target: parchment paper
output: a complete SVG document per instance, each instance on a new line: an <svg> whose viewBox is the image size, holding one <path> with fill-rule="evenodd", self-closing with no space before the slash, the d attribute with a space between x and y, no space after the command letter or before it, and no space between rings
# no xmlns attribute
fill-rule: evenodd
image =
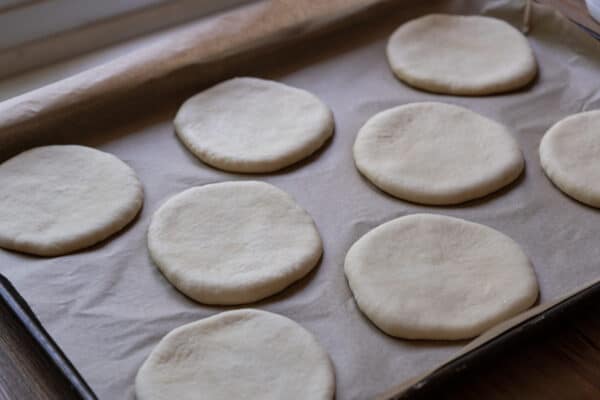
<svg viewBox="0 0 600 400"><path fill-rule="evenodd" d="M382 18L357 24L352 28L294 49L292 53L272 60L273 66L256 74L309 90L329 104L335 114L336 130L333 139L319 152L304 162L277 173L266 175L244 175L221 172L198 162L175 138L171 121L176 109L154 110L146 118L94 137L81 136L80 142L115 154L136 170L145 187L145 204L139 217L123 232L90 249L63 257L37 258L0 250L0 272L6 275L28 301L37 315L101 399L134 399L133 382L138 368L158 341L173 328L230 308L202 306L186 298L170 285L150 261L146 247L146 231L151 214L169 197L194 185L230 180L261 179L288 191L315 219L324 243L324 256L318 268L306 278L272 298L250 305L291 317L316 335L331 356L337 372L337 399L368 399L437 365L455 354L466 342L404 341L384 335L358 311L342 271L345 252L360 236L385 221L414 212L432 212L463 218L491 226L516 240L532 260L540 283L542 303L550 301L576 287L600 277L599 212L568 198L555 188L544 175L539 164L538 145L543 133L559 119L580 111L600 108L600 46L563 18L536 5L529 37L540 66L538 81L524 90L499 96L477 97L442 96L417 91L397 81L389 70L384 51L387 38L400 23L428 12L481 13L502 18L520 27L522 2L505 0L487 1L458 1L414 2L414 7L407 7L406 2ZM384 109L409 102L428 100L442 101L462 105L509 126L520 145L527 163L523 176L506 189L485 198L454 207L427 207L400 201L381 192L360 176L353 164L351 149L356 133L369 117Z"/></svg>

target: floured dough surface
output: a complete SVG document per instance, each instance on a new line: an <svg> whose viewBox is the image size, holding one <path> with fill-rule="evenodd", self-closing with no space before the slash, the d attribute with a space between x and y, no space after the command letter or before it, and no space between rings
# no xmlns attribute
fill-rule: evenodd
<svg viewBox="0 0 600 400"><path fill-rule="evenodd" d="M272 81L246 77L233 79L223 82L188 99L180 108L175 119L176 133L188 149L204 162L214 167L228 171L247 173L271 172L288 166L312 154L332 135L334 126L332 113L325 104L309 92Z"/></svg>
<svg viewBox="0 0 600 400"><path fill-rule="evenodd" d="M522 87L533 80L538 69L535 58L527 40L520 32L502 20L480 16L467 16L432 14L409 21L398 28L389 39L387 47L387 56L392 70L398 78L414 87L434 92L461 95L483 95L509 91Z"/></svg>
<svg viewBox="0 0 600 400"><path fill-rule="evenodd" d="M176 328L162 339L139 370L136 378L135 387L138 400L194 400L198 399L213 400L231 399L266 400L333 400L335 388L335 378L332 365L327 354L321 347L314 336L294 321L282 316L259 310L243 309L224 312L208 318Z"/></svg>
<svg viewBox="0 0 600 400"><path fill-rule="evenodd" d="M321 239L310 215L294 202L291 196L270 184L254 181L216 183L189 189L171 198L153 215L148 232L148 245L152 258L169 281L183 293L200 302L210 304L238 304L256 301L280 291L305 275L316 265L322 253Z"/></svg>
<svg viewBox="0 0 600 400"><path fill-rule="evenodd" d="M600 111L588 111L565 118L557 123L547 131L540 144L540 155L541 163L547 175L559 189L576 200L594 207L600 207Z"/></svg>
<svg viewBox="0 0 600 400"><path fill-rule="evenodd" d="M497 190L515 180L523 170L524 160L517 144L505 127L491 120L464 108L444 103L424 102L404 105L381 112L372 117L359 131L353 149L356 166L369 180L382 190L399 198L418 203L439 205L444 204L454 204L484 196Z"/></svg>
<svg viewBox="0 0 600 400"><path fill-rule="evenodd" d="M448 340L472 338L496 324L530 307L537 299L538 287L534 272L527 257L516 243L505 235L486 226L451 217L427 214L415 214L396 219L380 225L363 236L348 251L345 261L345 272L351 289L359 307L372 322L389 335L411 339L431 339Z"/></svg>
<svg viewBox="0 0 600 400"><path fill-rule="evenodd" d="M61 255L93 245L120 230L133 219L141 207L143 200L143 189L133 170L115 156L92 148L74 145L54 145L35 148L24 152L4 162L0 167L0 246L7 249L43 256L54 256Z"/></svg>

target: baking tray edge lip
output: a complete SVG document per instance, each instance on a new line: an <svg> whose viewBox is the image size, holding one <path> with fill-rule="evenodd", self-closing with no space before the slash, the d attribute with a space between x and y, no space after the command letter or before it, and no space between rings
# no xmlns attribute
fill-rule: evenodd
<svg viewBox="0 0 600 400"><path fill-rule="evenodd" d="M600 280L580 291L559 301L549 308L518 323L501 333L469 351L461 355L440 367L399 393L384 398L388 400L402 400L419 399L423 389L429 389L431 385L444 384L456 373L469 368L471 364L477 362L480 357L510 341L518 340L518 336L526 334L528 330L533 328L541 324L551 323L551 321L563 315L566 311L580 302L600 293Z"/></svg>
<svg viewBox="0 0 600 400"><path fill-rule="evenodd" d="M39 345L46 354L54 366L61 372L71 385L75 392L84 400L97 400L97 397L70 361L45 329L33 312L27 303L8 279L4 275L0 274L0 300L4 301L9 307L17 318L27 330L30 335Z"/></svg>
<svg viewBox="0 0 600 400"><path fill-rule="evenodd" d="M593 30L584 25L583 24L571 19L570 20L580 28L593 37L598 40L600 40L600 33L596 32Z"/></svg>

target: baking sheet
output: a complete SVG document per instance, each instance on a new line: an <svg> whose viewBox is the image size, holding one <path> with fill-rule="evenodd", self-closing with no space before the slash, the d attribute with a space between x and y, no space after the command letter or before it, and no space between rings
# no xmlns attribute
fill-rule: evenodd
<svg viewBox="0 0 600 400"><path fill-rule="evenodd" d="M562 195L543 175L536 150L543 133L557 120L576 112L600 108L600 46L566 20L535 6L529 39L540 64L539 80L525 90L504 95L473 98L434 95L412 89L395 80L387 66L384 50L387 37L402 22L428 12L481 13L506 19L520 27L523 2L503 0L487 1L454 1L401 3L383 19L367 21L273 59L272 67L258 71L257 75L307 89L329 104L335 114L336 130L333 139L312 158L278 173L263 175L230 174L207 167L193 157L175 138L171 122L175 109L153 110L145 121L136 120L119 129L90 137L81 134L80 144L94 146L117 155L135 169L145 186L145 204L139 217L120 234L92 248L71 255L45 259L0 250L0 272L7 276L30 304L42 322L101 399L134 399L133 382L137 369L162 336L175 327L232 307L209 307L195 303L177 292L151 263L146 248L146 231L151 214L169 197L192 186L228 180L261 179L286 190L313 216L323 239L325 253L317 269L306 278L279 294L250 306L290 316L316 335L329 353L336 367L337 399L368 399L403 381L432 368L457 352L466 342L406 341L388 337L372 325L357 309L342 271L345 252L362 234L390 219L416 212L433 212L467 219L490 226L517 240L532 260L541 287L541 302L547 302L582 284L600 277L598 233L599 212ZM510 187L486 198L451 207L427 207L401 201L384 194L359 175L353 164L351 149L357 131L370 116L384 109L412 101L445 101L464 106L509 126L520 145L527 163L524 175Z"/></svg>

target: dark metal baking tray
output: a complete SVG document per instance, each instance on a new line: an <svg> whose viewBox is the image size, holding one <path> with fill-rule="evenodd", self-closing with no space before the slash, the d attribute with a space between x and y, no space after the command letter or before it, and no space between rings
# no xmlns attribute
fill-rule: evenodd
<svg viewBox="0 0 600 400"><path fill-rule="evenodd" d="M0 400L52 400L56 399L69 400L92 400L98 399L72 364L45 330L28 305L9 281L4 276L0 276Z"/></svg>
<svg viewBox="0 0 600 400"><path fill-rule="evenodd" d="M600 399L600 297L600 281L534 316L521 322L480 346L458 357L419 381L398 395L389 397L390 400L453 399L545 399Z"/></svg>

